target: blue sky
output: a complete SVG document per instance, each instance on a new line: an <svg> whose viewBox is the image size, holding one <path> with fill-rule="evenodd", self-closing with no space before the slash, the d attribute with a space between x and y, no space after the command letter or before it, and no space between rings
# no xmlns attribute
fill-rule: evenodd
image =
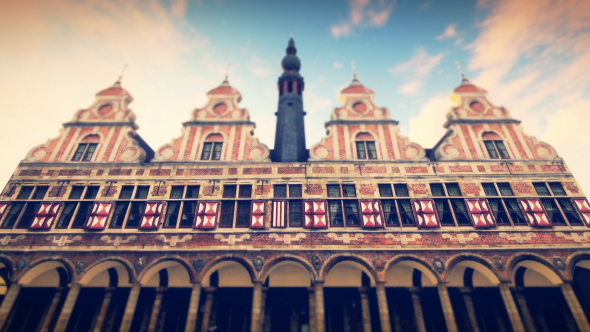
<svg viewBox="0 0 590 332"><path fill-rule="evenodd" d="M204 105L207 91L220 84L230 62L230 81L243 95L242 107L247 107L257 128L255 135L272 148L277 100L276 81L281 72L280 65L290 34L294 36L306 84L304 99L308 148L325 135L324 123L329 120L332 108L339 105L338 92L351 81L350 61L355 61L360 82L374 90L377 104L390 108L392 119L399 120L402 133L428 149L445 133L442 125L451 103L447 96L461 81L455 61L459 61L472 82L488 90L490 102L509 109L513 117L523 120L525 132L554 146L572 169L582 187L590 189L590 175L584 172L588 158L584 151L590 147L590 134L586 124L590 117L590 76L583 73L590 73L590 2L582 0L387 1L383 0L316 1L158 0L106 0L0 1L0 104L3 120L0 124L0 138L4 162L0 166L0 182L6 182L17 164L32 147L58 135L61 124L70 120L76 110L90 106L95 93L113 83L127 62L123 85L136 99L131 105L137 116L140 135L155 149L180 135L181 122L188 120L191 110Z"/></svg>

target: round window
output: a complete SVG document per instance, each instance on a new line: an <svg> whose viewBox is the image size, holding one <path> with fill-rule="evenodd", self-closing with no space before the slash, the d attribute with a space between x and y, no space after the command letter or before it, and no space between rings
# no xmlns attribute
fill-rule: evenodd
<svg viewBox="0 0 590 332"><path fill-rule="evenodd" d="M470 103L470 108L474 111L478 113L483 113L485 110L485 106L481 103L477 101L474 101Z"/></svg>
<svg viewBox="0 0 590 332"><path fill-rule="evenodd" d="M98 110L98 114L102 116L108 115L113 110L113 106L109 104L101 106Z"/></svg>
<svg viewBox="0 0 590 332"><path fill-rule="evenodd" d="M224 103L220 103L216 105L215 105L213 109L213 112L216 114L220 115L224 114L227 110L228 108L226 104Z"/></svg>
<svg viewBox="0 0 590 332"><path fill-rule="evenodd" d="M367 110L367 105L361 102L356 102L358 103L353 104L353 110L357 113L361 113L361 114L366 112Z"/></svg>

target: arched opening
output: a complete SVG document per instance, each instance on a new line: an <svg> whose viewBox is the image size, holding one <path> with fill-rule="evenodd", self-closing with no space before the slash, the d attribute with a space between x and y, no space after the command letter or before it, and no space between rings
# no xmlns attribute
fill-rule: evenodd
<svg viewBox="0 0 590 332"><path fill-rule="evenodd" d="M355 140L355 146L357 159L363 160L367 160L367 159L371 160L378 159L378 156L376 147L376 143L375 139L371 133L365 132L361 132L356 135Z"/></svg>
<svg viewBox="0 0 590 332"><path fill-rule="evenodd" d="M489 159L509 159L511 158L506 146L502 138L498 134L494 132L489 131L482 134L482 140L487 152Z"/></svg>
<svg viewBox="0 0 590 332"><path fill-rule="evenodd" d="M590 285L587 283L590 279L590 259L585 259L583 260L577 261L572 270L573 282L572 286L586 316L586 317L590 317Z"/></svg>
<svg viewBox="0 0 590 332"><path fill-rule="evenodd" d="M201 160L221 160L224 139L222 135L213 133L207 136L203 144L201 154Z"/></svg>

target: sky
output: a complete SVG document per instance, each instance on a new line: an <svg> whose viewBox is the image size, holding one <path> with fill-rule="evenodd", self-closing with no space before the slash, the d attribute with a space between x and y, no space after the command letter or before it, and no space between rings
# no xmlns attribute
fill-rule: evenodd
<svg viewBox="0 0 590 332"><path fill-rule="evenodd" d="M332 109L340 105L338 94L352 79L351 61L355 62L357 75L362 84L374 90L377 104L390 110L393 119L400 121L401 133L426 148L432 147L443 135L445 116L452 104L448 96L460 82L457 60L471 82L489 91L489 100L496 105L506 107L516 119L522 120L525 132L555 147L583 188L590 192L590 174L585 167L590 158L584 152L590 148L590 0L481 0L477 1L405 0L314 0L285 1L241 0L51 0L0 0L0 152L0 186L8 181L15 168L31 148L57 136L63 124L71 119L76 111L90 106L97 92L113 84L127 63L121 84L135 97L131 107L137 115L138 132L154 150L180 135L181 123L188 120L192 110L206 104L206 92L220 84L229 67L229 83L243 94L241 105L249 110L251 119L257 124L256 136L271 148L274 144L275 115L278 101L277 80L281 73L280 63L292 34L302 63L301 73L305 79L306 140L309 147L326 135L324 123L329 120Z"/></svg>

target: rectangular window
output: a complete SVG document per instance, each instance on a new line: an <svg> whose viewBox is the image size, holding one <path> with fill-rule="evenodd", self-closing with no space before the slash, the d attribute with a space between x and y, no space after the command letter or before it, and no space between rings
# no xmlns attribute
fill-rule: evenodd
<svg viewBox="0 0 590 332"><path fill-rule="evenodd" d="M398 203L400 211L401 221L403 226L415 226L415 222L410 200L399 200Z"/></svg>
<svg viewBox="0 0 590 332"><path fill-rule="evenodd" d="M370 141L364 142L366 141L359 141L357 142L356 143L357 151L357 155L358 159L377 159L377 155L375 142Z"/></svg>
<svg viewBox="0 0 590 332"><path fill-rule="evenodd" d="M516 199L505 199L504 202L505 203L509 213L514 225L527 225L527 223L521 211L517 201Z"/></svg>
<svg viewBox="0 0 590 332"><path fill-rule="evenodd" d="M358 202L355 200L344 200L344 206L345 210L346 222L347 226L360 226L359 215L358 206Z"/></svg>
<svg viewBox="0 0 590 332"><path fill-rule="evenodd" d="M73 185L72 190L69 196L69 199L80 199L82 196L84 190L84 186L74 186Z"/></svg>
<svg viewBox="0 0 590 332"><path fill-rule="evenodd" d="M561 183L555 182L550 182L552 183L548 183L551 190L555 196L565 196L566 194Z"/></svg>
<svg viewBox="0 0 590 332"><path fill-rule="evenodd" d="M204 143L203 149L201 157L201 160L208 160L210 159L212 147L213 143L209 142L205 142L207 143Z"/></svg>
<svg viewBox="0 0 590 332"><path fill-rule="evenodd" d="M128 209L129 203L130 202L116 202L114 211L111 223L110 228L121 228L123 225L124 220ZM122 191L121 196L123 193Z"/></svg>
<svg viewBox="0 0 590 332"><path fill-rule="evenodd" d="M126 228L137 228L139 225L142 214L145 206L145 202L132 202L130 208L129 216L127 221Z"/></svg>
<svg viewBox="0 0 590 332"><path fill-rule="evenodd" d="M97 196L99 190L99 186L88 186L86 190L86 192L84 196L84 199L95 199ZM147 196L146 197L147 199Z"/></svg>
<svg viewBox="0 0 590 332"><path fill-rule="evenodd" d="M72 159L72 161L80 161L87 147L87 144L83 143L81 144L79 144L74 155Z"/></svg>
<svg viewBox="0 0 590 332"><path fill-rule="evenodd" d="M211 159L214 160L220 160L222 148L222 144L224 143L216 142L213 147L213 154Z"/></svg>
<svg viewBox="0 0 590 332"><path fill-rule="evenodd" d="M347 197L356 197L356 194L355 185L342 185L343 193L345 194L342 196Z"/></svg>
<svg viewBox="0 0 590 332"><path fill-rule="evenodd" d="M237 209L236 227L249 227L250 223L250 210L251 202L249 201L238 201L237 204Z"/></svg>
<svg viewBox="0 0 590 332"><path fill-rule="evenodd" d="M367 146L368 154L369 159L377 159L376 147L374 142L366 142Z"/></svg>
<svg viewBox="0 0 590 332"><path fill-rule="evenodd" d="M235 206L235 202L233 201L223 201L221 204L221 214L220 218L219 227L225 228L229 228L233 227L234 212Z"/></svg>
<svg viewBox="0 0 590 332"><path fill-rule="evenodd" d="M447 199L437 199L436 198L435 203L438 213L439 218L441 222L441 225L448 226L453 226L455 225L452 214Z"/></svg>
<svg viewBox="0 0 590 332"><path fill-rule="evenodd" d="M298 198L302 197L302 186L300 185L289 185L289 197L294 198Z"/></svg>
<svg viewBox="0 0 590 332"><path fill-rule="evenodd" d="M302 227L302 201L298 200L292 200L288 202L289 210L289 226L292 227Z"/></svg>
<svg viewBox="0 0 590 332"><path fill-rule="evenodd" d="M223 142L205 142L203 146L203 150L201 156L201 160L220 160L222 149Z"/></svg>
<svg viewBox="0 0 590 332"><path fill-rule="evenodd" d="M190 184L187 188L185 197L188 198L198 198L200 186L191 185Z"/></svg>
<svg viewBox="0 0 590 332"><path fill-rule="evenodd" d="M396 206L394 200L381 200L381 203L385 221L386 226L400 226L399 223L399 219L398 219Z"/></svg>
<svg viewBox="0 0 590 332"><path fill-rule="evenodd" d="M570 200L568 199L558 199L558 202L566 218L570 224L571 225L582 225L582 221L579 216Z"/></svg>
<svg viewBox="0 0 590 332"><path fill-rule="evenodd" d="M47 192L49 187L47 186L37 186L34 194L32 198L32 199L36 199L40 200L44 198Z"/></svg>
<svg viewBox="0 0 590 332"><path fill-rule="evenodd" d="M223 199L224 198L236 198L237 185L224 185Z"/></svg>
<svg viewBox="0 0 590 332"><path fill-rule="evenodd" d="M56 228L60 229L67 228L69 225L75 212L76 208L78 204L77 202L68 202L64 204L64 208L62 213L57 223L56 224Z"/></svg>
<svg viewBox="0 0 590 332"><path fill-rule="evenodd" d="M500 159L498 158L506 159L510 159L510 156L503 142L504 141L484 141L485 146L488 153L491 159Z"/></svg>
<svg viewBox="0 0 590 332"><path fill-rule="evenodd" d="M437 184L431 183L430 186L431 191L433 196L446 196L444 189L442 184Z"/></svg>
<svg viewBox="0 0 590 332"><path fill-rule="evenodd" d="M533 183L533 185L536 191L539 196L551 196L551 194L548 189L545 183L541 182L539 183Z"/></svg>
<svg viewBox="0 0 590 332"><path fill-rule="evenodd" d="M503 196L514 196L514 195L509 183L497 183L497 185L500 191L500 194Z"/></svg>
<svg viewBox="0 0 590 332"><path fill-rule="evenodd" d="M343 226L343 219L341 202L338 200L334 201L328 201L329 208L330 214L330 225L333 226Z"/></svg>
<svg viewBox="0 0 590 332"><path fill-rule="evenodd" d="M239 188L239 193L238 197L241 198L251 198L252 194L252 186L250 185L240 185Z"/></svg>
<svg viewBox="0 0 590 332"><path fill-rule="evenodd" d="M277 198L286 198L287 196L287 189L286 185L274 185L274 197Z"/></svg>
<svg viewBox="0 0 590 332"><path fill-rule="evenodd" d="M89 215L92 211L93 206L94 202L80 202L78 210L74 219L74 221L72 224L72 228L83 228L87 220Z"/></svg>
<svg viewBox="0 0 590 332"><path fill-rule="evenodd" d="M175 228L177 223L180 210L181 202L175 201L171 201L173 202L168 202L166 212L166 214L164 219L164 223L163 227L168 228Z"/></svg>
<svg viewBox="0 0 590 332"><path fill-rule="evenodd" d="M499 159L499 156L496 149L494 144L493 141L484 141L485 146L490 158L493 159Z"/></svg>
<svg viewBox="0 0 590 332"><path fill-rule="evenodd" d="M132 186L123 186L121 190L121 192L119 196L119 199L131 199L133 193L134 187Z"/></svg>
<svg viewBox="0 0 590 332"><path fill-rule="evenodd" d="M498 196L498 193L493 183L482 183L482 186L484 190L485 195L488 196Z"/></svg>
<svg viewBox="0 0 590 332"><path fill-rule="evenodd" d="M497 224L501 226L503 225L505 226L509 226L510 222L508 216L500 199L489 199L488 201L493 214L495 218Z"/></svg>
<svg viewBox="0 0 590 332"><path fill-rule="evenodd" d="M34 187L30 186L23 186L20 191L17 197L17 199L29 199L30 196L33 191Z"/></svg>
<svg viewBox="0 0 590 332"><path fill-rule="evenodd" d="M366 155L366 151L364 142L356 142L357 151L357 155L358 159L367 159Z"/></svg>
<svg viewBox="0 0 590 332"><path fill-rule="evenodd" d="M503 142L501 141L494 141L495 144L502 159L510 159L510 155L509 155L505 146Z"/></svg>
<svg viewBox="0 0 590 332"><path fill-rule="evenodd" d="M2 225L2 228L12 228L15 224L17 220L25 205L25 203L20 202L16 202L11 204L11 206L9 211Z"/></svg>
<svg viewBox="0 0 590 332"><path fill-rule="evenodd" d="M471 225L471 222L468 214L466 208L465 203L463 200L459 199L453 199L451 200L450 200L455 216L458 225Z"/></svg>
<svg viewBox="0 0 590 332"><path fill-rule="evenodd" d="M30 202L26 204L25 210L16 227L17 228L21 229L25 229L29 227L32 222L35 215L39 207L40 203L36 203Z"/></svg>
<svg viewBox="0 0 590 332"><path fill-rule="evenodd" d="M90 161L96 149L98 144L96 143L80 143L77 148L72 159L72 161Z"/></svg>
<svg viewBox="0 0 590 332"><path fill-rule="evenodd" d="M565 225L566 224L565 220L561 214L561 213L557 207L555 202L554 199L541 199L542 202L549 217L553 222L555 224L561 225Z"/></svg>
<svg viewBox="0 0 590 332"><path fill-rule="evenodd" d="M449 196L462 196L458 183L446 183L445 185Z"/></svg>
<svg viewBox="0 0 590 332"><path fill-rule="evenodd" d="M197 201L187 201L183 202L182 214L181 215L179 227L182 228L190 228L193 226L194 216L195 212L197 208Z"/></svg>
<svg viewBox="0 0 590 332"><path fill-rule="evenodd" d="M393 197L393 192L390 184L378 184L378 186L381 198L382 197Z"/></svg>
<svg viewBox="0 0 590 332"><path fill-rule="evenodd" d="M138 186L135 195L135 199L147 199L149 191L150 186Z"/></svg>
<svg viewBox="0 0 590 332"><path fill-rule="evenodd" d="M340 185L327 185L328 195L328 197L341 197L340 190Z"/></svg>
<svg viewBox="0 0 590 332"><path fill-rule="evenodd" d="M409 197L409 194L408 189L406 184L394 184L394 189L396 197Z"/></svg>
<svg viewBox="0 0 590 332"><path fill-rule="evenodd" d="M97 143L90 143L87 148L82 159L82 161L90 161L97 147Z"/></svg>
<svg viewBox="0 0 590 332"><path fill-rule="evenodd" d="M170 199L181 199L183 198L184 190L184 186L172 186L170 197Z"/></svg>

